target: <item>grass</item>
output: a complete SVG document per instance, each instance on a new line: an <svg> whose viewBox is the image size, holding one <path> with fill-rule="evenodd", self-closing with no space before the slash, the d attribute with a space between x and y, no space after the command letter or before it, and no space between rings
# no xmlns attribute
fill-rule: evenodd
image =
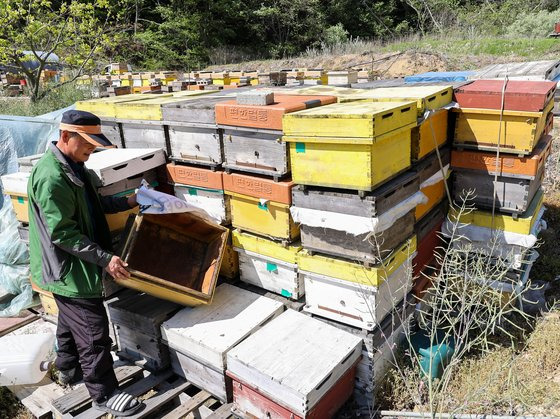
<svg viewBox="0 0 560 419"><path fill-rule="evenodd" d="M72 105L77 101L92 98L92 92L89 90L77 89L75 84L67 84L53 91L40 101L33 103L25 98L19 97L13 98L0 96L0 113L6 115L35 116L45 114Z"/></svg>

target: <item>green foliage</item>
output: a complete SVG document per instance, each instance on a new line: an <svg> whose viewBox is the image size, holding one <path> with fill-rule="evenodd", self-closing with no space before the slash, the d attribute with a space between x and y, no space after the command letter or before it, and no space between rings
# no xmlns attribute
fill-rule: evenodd
<svg viewBox="0 0 560 419"><path fill-rule="evenodd" d="M33 102L24 97L14 98L6 98L0 97L0 113L6 115L35 116L45 114L71 105L80 100L92 99L92 91L88 88L77 89L73 83L64 85L56 89L51 90L39 101Z"/></svg>
<svg viewBox="0 0 560 419"><path fill-rule="evenodd" d="M323 45L330 46L334 45L341 44L348 40L348 32L341 23L329 27L324 30L321 42Z"/></svg>
<svg viewBox="0 0 560 419"><path fill-rule="evenodd" d="M59 64L74 69L76 76L86 69L90 68L95 60L111 42L111 38L106 29L111 17L108 0L92 0L88 2L73 0L58 2L47 0L0 0L0 61L12 65L25 75L29 87L32 100L40 99L51 89L60 85L51 85L42 90L39 81L42 70L47 66L52 54L58 55L60 59ZM27 56L24 51L32 51Z"/></svg>
<svg viewBox="0 0 560 419"><path fill-rule="evenodd" d="M507 34L511 36L544 37L551 33L556 22L560 21L560 10L557 10L550 12L546 10L542 10L534 13L527 12L519 14L516 19L507 30Z"/></svg>

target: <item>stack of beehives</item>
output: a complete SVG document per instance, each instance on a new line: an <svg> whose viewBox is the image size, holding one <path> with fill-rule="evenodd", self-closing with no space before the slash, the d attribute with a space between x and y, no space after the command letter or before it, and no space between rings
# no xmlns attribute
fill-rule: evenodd
<svg viewBox="0 0 560 419"><path fill-rule="evenodd" d="M456 246L471 245L474 251L506 262L510 271L507 279L488 284L503 293L519 295L527 282L532 263L538 256L537 251L531 250L543 225L542 218L544 211L541 185L544 174L546 157L550 154L552 139L548 134L552 127L552 112L556 83L547 81L479 80L458 89L455 93L460 109L455 109L456 115L454 146L451 162L454 172L453 188L455 201L462 201L465 191L473 190L474 196L469 204L475 205L475 211L459 214L458 222L468 224L461 231L462 239L453 241ZM453 216L446 224L448 234L457 218Z"/></svg>
<svg viewBox="0 0 560 419"><path fill-rule="evenodd" d="M439 109L451 101L451 87L424 87L419 89L378 89L367 91L352 89L315 88L310 90L338 95L339 104L289 114L284 117L284 141L289 142L293 182L300 185L293 189L293 215L301 226L303 251L297 255L298 272L304 281L306 311L345 324L366 342L357 377L355 394L364 408L371 408L375 383L379 381L384 359L389 348L381 349L386 340L380 338L381 323L388 317L397 303L407 297L412 285L410 273L416 251L417 234L422 234L422 259L414 261L418 272L429 262L424 255L432 255L445 210L438 205L443 199L445 177L440 162L445 166L445 153L440 151L440 160L434 150L447 141L447 111ZM434 111L428 116L423 113L427 110ZM398 336L385 336L396 341Z"/></svg>

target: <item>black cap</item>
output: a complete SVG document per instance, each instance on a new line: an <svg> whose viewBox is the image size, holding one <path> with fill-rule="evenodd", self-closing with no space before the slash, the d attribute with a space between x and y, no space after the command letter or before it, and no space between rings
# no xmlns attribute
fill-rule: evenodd
<svg viewBox="0 0 560 419"><path fill-rule="evenodd" d="M60 127L61 130L78 133L89 142L99 147L114 147L114 146L101 131L101 122L99 117L90 112L78 110L69 110L64 113L61 120Z"/></svg>

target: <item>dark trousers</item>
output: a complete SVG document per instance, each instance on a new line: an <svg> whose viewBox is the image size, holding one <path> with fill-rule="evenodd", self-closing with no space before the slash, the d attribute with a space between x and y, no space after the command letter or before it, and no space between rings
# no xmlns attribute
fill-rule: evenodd
<svg viewBox="0 0 560 419"><path fill-rule="evenodd" d="M110 351L112 342L109 333L109 325L107 315L102 298L71 298L58 295L53 295L59 310L58 318L57 337L58 348L55 365L60 370L66 370L77 367L79 363L83 372L84 382L92 399L97 401L105 396L110 396L117 387L118 383L113 368L113 361Z"/></svg>

